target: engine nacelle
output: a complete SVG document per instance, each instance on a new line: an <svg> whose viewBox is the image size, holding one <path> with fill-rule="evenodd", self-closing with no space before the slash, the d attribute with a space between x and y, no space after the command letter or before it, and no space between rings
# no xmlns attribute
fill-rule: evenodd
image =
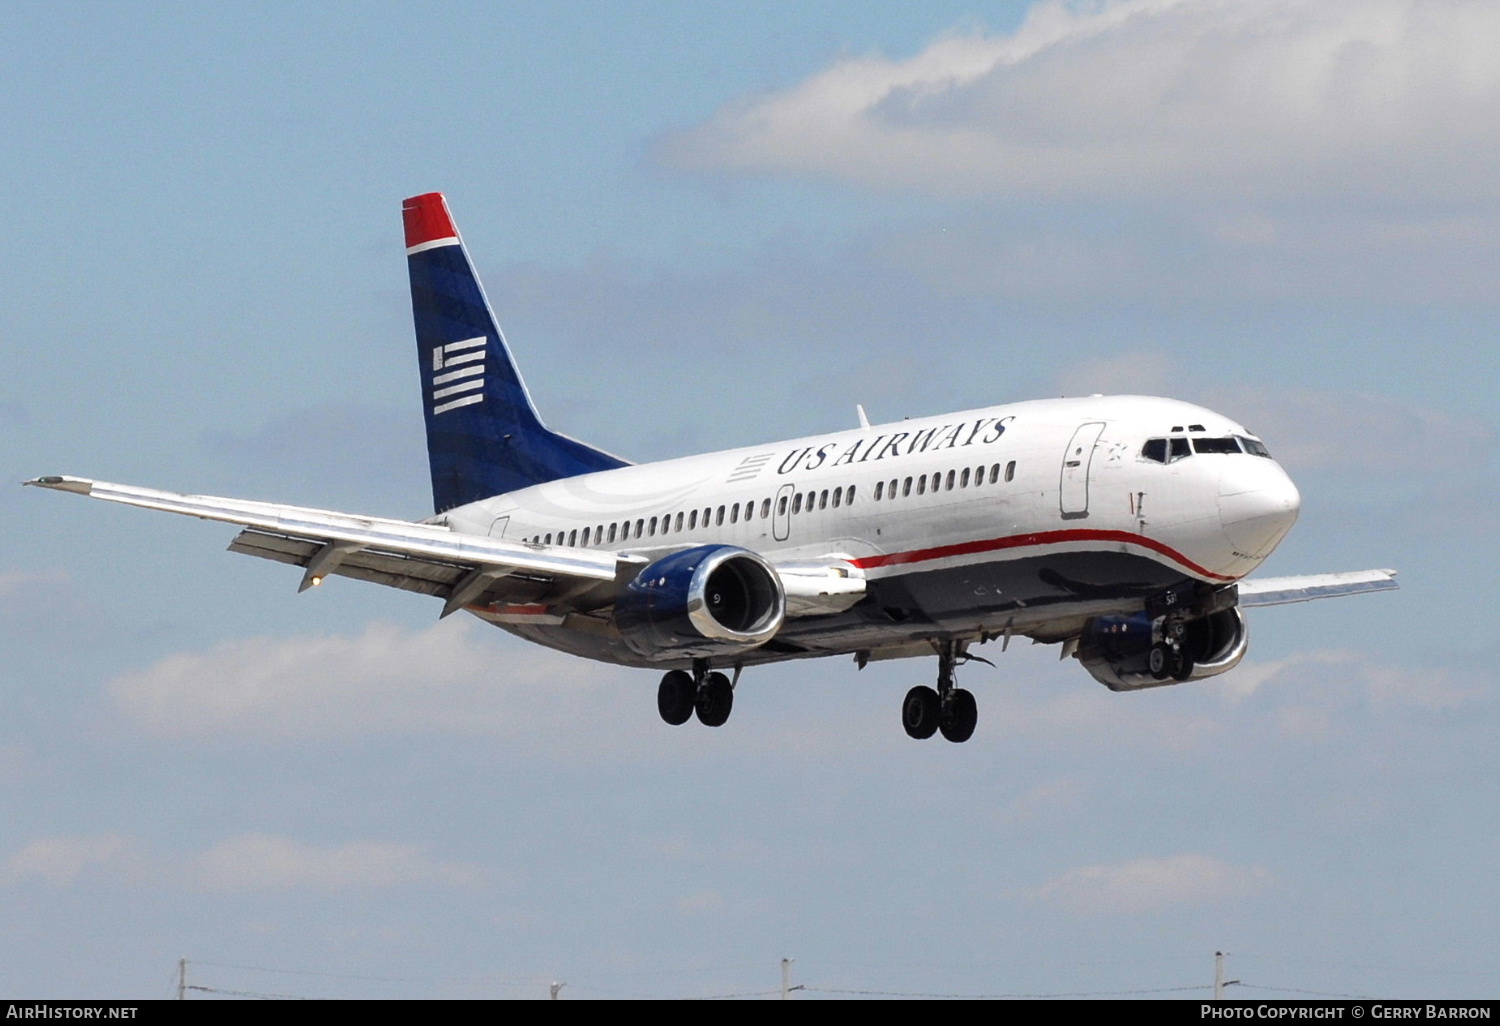
<svg viewBox="0 0 1500 1026"><path fill-rule="evenodd" d="M672 554L647 566L615 601L614 622L626 644L639 655L655 660L725 656L753 649L773 638L785 620L786 596L775 569L759 554L734 546L703 545Z"/></svg>
<svg viewBox="0 0 1500 1026"><path fill-rule="evenodd" d="M1137 690L1211 677L1228 671L1239 663L1248 649L1248 630L1242 611L1235 606L1186 622L1175 647L1189 662L1176 664L1183 672L1177 677L1171 672L1174 647L1164 635L1165 618L1143 613L1126 616L1108 616L1091 619L1083 632L1076 656L1094 678L1113 691Z"/></svg>

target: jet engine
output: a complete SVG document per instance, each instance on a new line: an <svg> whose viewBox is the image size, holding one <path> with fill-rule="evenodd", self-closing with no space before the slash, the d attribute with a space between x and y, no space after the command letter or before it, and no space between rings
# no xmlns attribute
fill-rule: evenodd
<svg viewBox="0 0 1500 1026"><path fill-rule="evenodd" d="M747 651L768 642L777 632L785 619L786 597L776 570L759 554L733 545L705 545L670 554L645 567L615 602L615 624L626 644L637 654L655 660L725 656Z"/></svg>
<svg viewBox="0 0 1500 1026"><path fill-rule="evenodd" d="M1229 607L1189 621L1177 621L1143 612L1128 616L1103 616L1088 621L1075 655L1095 679L1113 691L1129 691L1206 678L1229 671L1241 661L1249 645L1246 620L1238 607Z"/></svg>

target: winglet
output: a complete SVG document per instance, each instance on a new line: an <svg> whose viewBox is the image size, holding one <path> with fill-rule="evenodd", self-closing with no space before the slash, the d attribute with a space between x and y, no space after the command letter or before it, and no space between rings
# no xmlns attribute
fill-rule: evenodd
<svg viewBox="0 0 1500 1026"><path fill-rule="evenodd" d="M84 479L64 476L43 476L23 482L23 486L35 486L87 495L91 493L94 482L88 479Z"/></svg>

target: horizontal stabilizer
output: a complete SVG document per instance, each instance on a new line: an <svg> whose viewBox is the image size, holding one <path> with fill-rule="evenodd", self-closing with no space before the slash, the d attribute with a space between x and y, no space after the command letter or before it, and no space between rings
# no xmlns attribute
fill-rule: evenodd
<svg viewBox="0 0 1500 1026"><path fill-rule="evenodd" d="M1240 581L1238 585L1239 605L1246 607L1276 605L1366 593L1397 590L1399 586L1395 580L1397 571L1388 569L1342 572Z"/></svg>

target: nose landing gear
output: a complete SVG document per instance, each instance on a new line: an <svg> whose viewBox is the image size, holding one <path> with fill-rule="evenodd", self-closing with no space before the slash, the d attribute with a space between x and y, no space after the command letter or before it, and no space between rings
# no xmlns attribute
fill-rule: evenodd
<svg viewBox="0 0 1500 1026"><path fill-rule="evenodd" d="M949 742L960 743L970 740L977 723L977 704L971 692L955 686L954 665L965 656L957 642L945 640L938 647L939 665L937 687L915 686L906 694L902 709L903 728L910 737L921 741L940 731Z"/></svg>
<svg viewBox="0 0 1500 1026"><path fill-rule="evenodd" d="M663 721L674 726L684 724L695 712L702 725L713 727L722 726L730 716L733 704L733 683L724 673L709 671L706 660L695 661L692 674L681 670L670 671L662 677L658 690L658 710Z"/></svg>

